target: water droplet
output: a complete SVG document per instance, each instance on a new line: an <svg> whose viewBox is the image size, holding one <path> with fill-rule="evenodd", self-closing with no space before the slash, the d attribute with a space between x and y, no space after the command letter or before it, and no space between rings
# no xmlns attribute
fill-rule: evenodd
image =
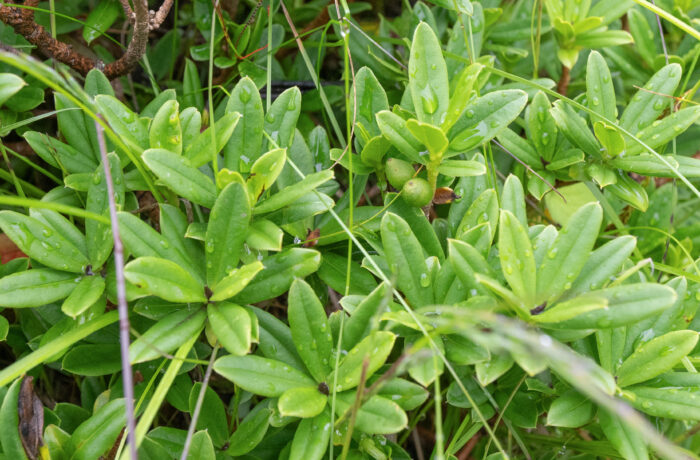
<svg viewBox="0 0 700 460"><path fill-rule="evenodd" d="M559 249L555 247L555 248L550 249L547 254L547 257L551 259L553 259L556 257L558 250Z"/></svg>
<svg viewBox="0 0 700 460"><path fill-rule="evenodd" d="M275 120L275 115L271 112L267 114L266 119L268 123L273 123Z"/></svg>
<svg viewBox="0 0 700 460"><path fill-rule="evenodd" d="M44 228L42 231L42 235L45 237L50 237L53 233L53 231L49 228Z"/></svg>
<svg viewBox="0 0 700 460"><path fill-rule="evenodd" d="M160 240L160 242L159 243L162 248L167 249L169 248L169 244L168 241L164 240Z"/></svg>
<svg viewBox="0 0 700 460"><path fill-rule="evenodd" d="M289 101L287 106L287 110L290 111L295 111L296 109L296 103L295 98L291 97Z"/></svg>
<svg viewBox="0 0 700 460"><path fill-rule="evenodd" d="M239 96L240 101L245 104L246 103L250 100L251 96L251 94L248 88L244 87L242 87Z"/></svg>
<svg viewBox="0 0 700 460"><path fill-rule="evenodd" d="M427 287L429 286L431 281L430 278L427 273L422 273L420 276L420 283L422 287Z"/></svg>
<svg viewBox="0 0 700 460"><path fill-rule="evenodd" d="M213 242L210 241L206 243L205 248L206 252L211 253L213 253L215 248Z"/></svg>

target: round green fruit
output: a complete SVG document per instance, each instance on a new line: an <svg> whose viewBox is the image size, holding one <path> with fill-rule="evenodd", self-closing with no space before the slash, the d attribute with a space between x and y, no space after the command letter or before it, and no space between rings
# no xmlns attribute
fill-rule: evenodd
<svg viewBox="0 0 700 460"><path fill-rule="evenodd" d="M421 178L414 178L407 181L402 188L402 195L404 200L409 204L416 207L422 207L427 205L433 200L433 191L429 183L425 180Z"/></svg>
<svg viewBox="0 0 700 460"><path fill-rule="evenodd" d="M395 158L388 158L385 165L385 172L388 182L397 190L401 190L405 183L415 175L415 171L412 165L405 161Z"/></svg>

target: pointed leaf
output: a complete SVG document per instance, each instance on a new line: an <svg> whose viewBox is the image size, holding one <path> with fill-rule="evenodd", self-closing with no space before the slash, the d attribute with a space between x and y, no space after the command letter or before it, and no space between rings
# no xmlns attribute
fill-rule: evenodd
<svg viewBox="0 0 700 460"><path fill-rule="evenodd" d="M310 373L318 382L322 382L330 370L330 359L333 346L333 341L330 328L326 314L313 289L303 280L297 279L292 283L288 297L288 319L295 346Z"/></svg>
<svg viewBox="0 0 700 460"><path fill-rule="evenodd" d="M132 283L145 290L150 294L172 302L186 303L191 302L203 302L207 300L204 294L204 289L202 285L177 264L171 261L155 257L141 257L128 263L125 267L125 277Z"/></svg>
<svg viewBox="0 0 700 460"><path fill-rule="evenodd" d="M310 377L282 362L253 355L239 357L230 355L217 359L214 365L214 370L221 375L247 391L260 395L270 397L279 397L286 391L293 388L315 386L315 382Z"/></svg>

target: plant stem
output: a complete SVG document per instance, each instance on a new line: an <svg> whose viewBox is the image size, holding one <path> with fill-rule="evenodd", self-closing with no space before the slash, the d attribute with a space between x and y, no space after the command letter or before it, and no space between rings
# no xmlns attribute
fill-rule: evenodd
<svg viewBox="0 0 700 460"><path fill-rule="evenodd" d="M124 268L124 248L120 237L117 216L114 187L103 130L101 125L95 121L95 126L97 133L99 148L104 170L107 189L112 235L114 243L114 256L119 322L119 328L123 389L126 401L127 423L127 438L131 460L137 460L138 456L136 448L135 433L134 399L133 376L129 356L130 331L126 294Z"/></svg>

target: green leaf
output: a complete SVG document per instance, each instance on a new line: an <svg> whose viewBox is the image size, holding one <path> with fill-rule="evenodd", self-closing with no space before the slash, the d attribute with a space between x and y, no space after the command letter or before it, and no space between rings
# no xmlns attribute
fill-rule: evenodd
<svg viewBox="0 0 700 460"><path fill-rule="evenodd" d="M121 238L127 250L135 257L156 257L169 260L177 264L198 280L204 283L203 273L193 267L186 250L178 247L177 239L169 231L171 219L168 209L168 205L164 204L160 206L161 212L161 229L165 234L160 234L140 218L129 212L118 212L118 219ZM201 251L198 246L197 250Z"/></svg>
<svg viewBox="0 0 700 460"><path fill-rule="evenodd" d="M315 386L315 382L310 377L282 362L275 360L252 355L238 357L229 355L218 359L214 364L214 370L221 375L247 391L260 395L270 397L279 397L286 391L293 388Z"/></svg>
<svg viewBox="0 0 700 460"><path fill-rule="evenodd" d="M76 428L71 437L71 442L74 452L71 458L89 460L98 458L104 454L113 446L117 439L126 422L126 399L120 398L110 401L100 408L91 417Z"/></svg>
<svg viewBox="0 0 700 460"><path fill-rule="evenodd" d="M274 149L259 157L252 166L247 184L251 200L256 201L264 191L269 189L275 182L284 168L286 162L287 154L286 149Z"/></svg>
<svg viewBox="0 0 700 460"><path fill-rule="evenodd" d="M75 274L47 269L31 269L33 270L19 272L3 277L0 281L0 305L9 308L21 308L36 307L57 301L66 297L76 288L77 282Z"/></svg>
<svg viewBox="0 0 700 460"><path fill-rule="evenodd" d="M301 248L292 248L261 260L264 267L256 276L233 300L240 304L248 304L258 302L279 296L288 290L295 278L302 278L316 271L321 261L320 253L314 250Z"/></svg>
<svg viewBox="0 0 700 460"><path fill-rule="evenodd" d="M486 173L486 169L484 165L476 161L464 160L443 160L438 167L438 172L441 174L452 177L457 177L478 176Z"/></svg>
<svg viewBox="0 0 700 460"><path fill-rule="evenodd" d="M408 301L416 308L430 304L434 302L430 273L420 244L408 225L405 221L395 214L387 212L381 220L381 235L387 261L393 273L397 275L397 284L399 288L406 296Z"/></svg>
<svg viewBox="0 0 700 460"><path fill-rule="evenodd" d="M149 146L148 123L147 119L141 118L116 98L110 95L97 95L95 98L95 103L100 113L106 120L114 131L128 147L140 152Z"/></svg>
<svg viewBox="0 0 700 460"><path fill-rule="evenodd" d="M669 371L693 350L698 340L698 333L690 330L680 330L671 332L655 338L639 347L622 363L617 372L617 384L621 387L632 385L649 380L665 372Z"/></svg>
<svg viewBox="0 0 700 460"><path fill-rule="evenodd" d="M247 311L242 306L227 302L208 304L207 313L210 325L217 338L228 352L237 356L242 356L248 353L251 345L251 329L252 331L251 319Z"/></svg>
<svg viewBox="0 0 700 460"><path fill-rule="evenodd" d="M270 418L273 411L261 404L257 404L252 411L247 414L229 440L229 448L225 451L229 454L235 456L243 456L255 448L263 439L270 425Z"/></svg>
<svg viewBox="0 0 700 460"><path fill-rule="evenodd" d="M328 397L320 392L318 388L312 386L308 387L303 387L293 388L286 391L281 395L278 401L278 407L281 415L304 418L310 418L315 417L322 412L326 405Z"/></svg>
<svg viewBox="0 0 700 460"><path fill-rule="evenodd" d="M476 376L481 385L485 386L492 382L509 370L513 366L514 362L512 358L506 354L492 354L491 359L487 361L475 364Z"/></svg>
<svg viewBox="0 0 700 460"><path fill-rule="evenodd" d="M257 204L252 210L255 215L272 212L292 204L307 194L333 178L334 174L332 170L326 170L315 173L309 174L305 178L294 184L286 187L275 194L271 197Z"/></svg>
<svg viewBox="0 0 700 460"><path fill-rule="evenodd" d="M617 415L602 408L599 408L598 415L600 426L604 434L617 450L623 458L631 460L648 460L648 452L642 435L627 423L622 421Z"/></svg>
<svg viewBox="0 0 700 460"><path fill-rule="evenodd" d="M26 84L22 78L14 74L10 73L0 73L0 107L11 97L23 88Z"/></svg>
<svg viewBox="0 0 700 460"><path fill-rule="evenodd" d="M407 424L407 417L405 412L394 402L386 398L379 396L373 396L361 406L356 415L356 429L367 434L388 434L395 433L405 428ZM355 391L351 391L336 394L336 413L339 416L351 409L355 399Z"/></svg>
<svg viewBox="0 0 700 460"><path fill-rule="evenodd" d="M522 184L517 176L511 174L506 179L503 188L501 200L502 200L502 208L512 213L525 229L527 226L527 218L525 206L525 198Z"/></svg>
<svg viewBox="0 0 700 460"><path fill-rule="evenodd" d="M99 222L92 219L86 219L85 226L87 250L90 262L95 269L102 267L111 253L113 246L113 241L111 225ZM86 210L106 217L110 216L108 190L104 168L102 164L95 171L87 193ZM125 197L125 189L120 160L113 152L107 155L110 165L110 172L114 189L114 198L117 208L124 204Z"/></svg>
<svg viewBox="0 0 700 460"><path fill-rule="evenodd" d="M162 354L172 352L196 334L201 332L207 317L204 309L199 308L195 311L183 310L176 311L161 319L133 342L130 347L129 352L132 364L148 361L162 356Z"/></svg>
<svg viewBox="0 0 700 460"><path fill-rule="evenodd" d="M272 251L282 251L283 230L270 220L258 218L251 222L248 231L246 238L246 243L250 249Z"/></svg>
<svg viewBox="0 0 700 460"><path fill-rule="evenodd" d="M396 195L388 192L385 197L385 202L388 206L388 211L397 215L406 222L428 256L432 256L436 257L442 262L445 258L442 246L435 231L423 212L420 208L410 205L404 199L398 200L395 199ZM403 191L405 197L406 190Z"/></svg>
<svg viewBox="0 0 700 460"><path fill-rule="evenodd" d="M198 70L196 64L186 57L185 62L185 69L183 79L182 109L192 107L202 111L204 105L202 88Z"/></svg>
<svg viewBox="0 0 700 460"><path fill-rule="evenodd" d="M65 300L60 309L67 315L75 318L97 302L104 292L105 288L105 280L100 275L94 276L84 276L77 284L69 296Z"/></svg>
<svg viewBox="0 0 700 460"><path fill-rule="evenodd" d="M618 198L626 202L635 208L643 212L647 211L649 204L649 198L643 186L623 172L618 171L616 177L616 182L605 188Z"/></svg>
<svg viewBox="0 0 700 460"><path fill-rule="evenodd" d="M550 325L559 329L604 329L613 328L633 323L657 314L673 305L677 297L675 291L667 286L649 283L640 283L636 284L628 284L600 290L593 291L588 295L608 299L608 308L598 309L582 314L573 319Z"/></svg>
<svg viewBox="0 0 700 460"><path fill-rule="evenodd" d="M532 144L536 139L533 137L529 137L530 141L521 137L507 127L496 136L499 142L518 159L532 168L540 169L542 165L540 155ZM528 106L526 113L526 118L530 110L535 110ZM556 136L556 125L553 132ZM546 136L547 142L549 142L549 138Z"/></svg>
<svg viewBox="0 0 700 460"><path fill-rule="evenodd" d="M397 335L387 331L375 331L361 341L354 347L349 352L341 361L337 370L337 380L336 391L340 392L351 389L359 385L362 373L363 363L367 361L366 379L368 378L382 366L391 352ZM333 382L335 377L335 371L326 378L326 382Z"/></svg>
<svg viewBox="0 0 700 460"><path fill-rule="evenodd" d="M239 268L233 270L225 277L215 285L212 289L213 294L210 300L214 302L225 300L231 298L237 294L247 286L264 267L260 261L256 261L249 264L244 265Z"/></svg>
<svg viewBox="0 0 700 460"><path fill-rule="evenodd" d="M516 297L518 297L525 308L529 308L535 305L536 287L540 274L536 272L536 268L530 240L525 229L515 216L508 211L502 209L499 222L499 240L498 244L499 254L504 276Z"/></svg>
<svg viewBox="0 0 700 460"><path fill-rule="evenodd" d="M617 128L611 126L603 122L597 121L593 125L595 136L602 145L605 150L607 158L613 158L625 153L625 141L622 135Z"/></svg>
<svg viewBox="0 0 700 460"><path fill-rule="evenodd" d="M409 88L418 120L438 127L442 122L449 104L449 85L446 66L439 41L432 29L427 23L421 22L415 30L410 51L409 66Z"/></svg>
<svg viewBox="0 0 700 460"><path fill-rule="evenodd" d="M0 227L3 231L17 246L23 252L33 259L48 267L80 274L88 263L84 252L73 244L73 239L69 240L49 226L37 219L12 211L0 211Z"/></svg>
<svg viewBox="0 0 700 460"><path fill-rule="evenodd" d="M216 455L212 438L210 435L211 426L206 429L196 432L192 437L190 447L187 458L187 460L216 460Z"/></svg>
<svg viewBox="0 0 700 460"><path fill-rule="evenodd" d="M241 184L233 182L226 186L221 192L212 208L205 238L205 246L207 266L207 282L209 286L213 286L229 274L237 266L241 250L242 250L251 217L250 205L245 187Z"/></svg>
<svg viewBox="0 0 700 460"><path fill-rule="evenodd" d="M268 358L283 362L301 371L306 369L304 364L297 352L293 342L291 332L288 326L274 316L257 307L252 309L258 320L260 331L260 338L258 348L263 355Z"/></svg>
<svg viewBox="0 0 700 460"><path fill-rule="evenodd" d="M623 395L630 395L629 402L637 409L651 416L668 418L676 420L700 420L700 393L696 388L688 389L666 388L668 387L659 388L640 386L633 386L625 389Z"/></svg>
<svg viewBox="0 0 700 460"><path fill-rule="evenodd" d="M583 268L595 243L602 220L602 211L598 203L590 203L580 208L567 222L560 232L537 271L537 303L554 301L565 291L571 288L572 284Z"/></svg>
<svg viewBox="0 0 700 460"><path fill-rule="evenodd" d="M617 116L616 99L610 72L605 60L599 52L593 50L589 55L587 64L586 79L586 88L587 102L589 109L601 115L611 121L615 121Z"/></svg>
<svg viewBox="0 0 700 460"><path fill-rule="evenodd" d="M376 117L377 123L382 134L396 149L408 159L415 163L423 163L420 153L423 149L422 144L410 133L406 127L406 121L399 116L387 110L377 113Z"/></svg>
<svg viewBox="0 0 700 460"><path fill-rule="evenodd" d="M13 382L5 394L0 409L0 424L4 429L0 430L0 443L3 449L3 454L14 459L23 460L27 460L27 456L24 449L20 436L19 423L19 412L18 408L19 396L23 378L19 378Z"/></svg>
<svg viewBox="0 0 700 460"><path fill-rule="evenodd" d="M291 146L295 132L297 122L301 108L301 92L296 86L288 89L278 96L272 104L265 118L264 127L265 132L277 143L277 147L285 148ZM262 144L266 145L267 141Z"/></svg>
<svg viewBox="0 0 700 460"><path fill-rule="evenodd" d="M86 344L72 347L63 357L61 364L63 370L82 376L96 376L107 375L119 372L121 370L120 349L118 344Z"/></svg>
<svg viewBox="0 0 700 460"><path fill-rule="evenodd" d="M550 308L548 308L542 313L532 317L537 323L556 323L569 320L583 314L608 307L608 302L606 298L593 295L584 295L564 302L558 303Z"/></svg>
<svg viewBox="0 0 700 460"><path fill-rule="evenodd" d="M59 163L70 173L93 173L98 164L91 151L82 151L51 137L45 134L32 131L28 131L23 134L24 139L28 142L36 154L49 164L57 168ZM65 112L61 112L58 116L65 114Z"/></svg>
<svg viewBox="0 0 700 460"><path fill-rule="evenodd" d="M114 0L102 0L92 9L88 15L83 28L83 37L88 45L102 34L105 33L118 17L122 9L120 4Z"/></svg>
<svg viewBox="0 0 700 460"><path fill-rule="evenodd" d="M465 287L470 290L471 294L475 294L488 295L488 291L480 284L476 281L475 274L479 273L493 276L493 270L481 254L472 246L462 241L451 239L448 240L449 255L448 260L452 266L456 275Z"/></svg>
<svg viewBox="0 0 700 460"><path fill-rule="evenodd" d="M432 4L433 3L444 8L471 16L473 14L474 8L469 0L432 0Z"/></svg>
<svg viewBox="0 0 700 460"><path fill-rule="evenodd" d="M420 406L429 396L428 391L418 384L399 378L393 378L384 383L379 390L378 395L383 396L395 402L404 410L412 410Z"/></svg>
<svg viewBox="0 0 700 460"><path fill-rule="evenodd" d="M464 68L460 73L454 86L453 94L450 96L449 105L445 118L441 125L442 130L446 132L450 129L459 118L468 104L473 90L479 76L484 67L481 63L475 62Z"/></svg>
<svg viewBox="0 0 700 460"><path fill-rule="evenodd" d="M289 460L321 460L326 452L331 434L331 426L330 415L326 410L315 417L303 419L298 426L291 444L289 456Z"/></svg>
<svg viewBox="0 0 700 460"><path fill-rule="evenodd" d="M362 67L355 75L353 81L356 97L350 98L350 110L357 115L357 123L361 124L371 138L381 135L375 119L375 114L383 110L388 110L389 106L386 93L384 89L377 79L375 75L369 67ZM357 98L357 112L355 109L355 98Z"/></svg>
<svg viewBox="0 0 700 460"><path fill-rule="evenodd" d="M305 281L297 279L292 284L288 296L288 319L295 346L307 369L317 382L322 382L330 370L330 361L333 342L331 331L325 311L312 288Z"/></svg>
<svg viewBox="0 0 700 460"><path fill-rule="evenodd" d="M675 173L672 172L667 165L662 162L659 158L652 154L643 153L637 155L613 158L610 162L611 166L630 172L634 172L643 175L663 177L675 177ZM680 168L679 157L670 155L666 155L662 158L669 164L676 168Z"/></svg>
<svg viewBox="0 0 700 460"><path fill-rule="evenodd" d="M172 302L180 303L197 302L203 302L207 300L204 293L204 287L188 273L175 262L155 257L141 257L128 263L125 267L125 276L128 281L145 290L150 294Z"/></svg>
<svg viewBox="0 0 700 460"><path fill-rule="evenodd" d="M55 211L48 209L33 208L29 210L30 216L40 221L61 235L83 254L87 257L87 249L85 237L81 231L69 220L62 215Z"/></svg>
<svg viewBox="0 0 700 460"><path fill-rule="evenodd" d="M557 127L555 121L550 112L551 106L547 97L543 92L538 91L525 111L525 130L527 134L527 138L534 146L539 155L547 161L551 161L554 156L557 142Z"/></svg>
<svg viewBox="0 0 700 460"><path fill-rule="evenodd" d="M427 149L430 163L439 163L442 159L442 157L448 146L448 141L445 135L441 129L428 123L424 123L410 118L406 123L406 127L412 135L422 143ZM422 163L427 162L424 158Z"/></svg>
<svg viewBox="0 0 700 460"><path fill-rule="evenodd" d="M152 121L149 130L149 147L167 150L177 154L181 154L183 145L182 142L182 130L179 115L179 106L176 100L168 100L159 108Z"/></svg>
<svg viewBox="0 0 700 460"><path fill-rule="evenodd" d="M563 101L557 100L550 109L550 113L554 119L558 128L571 143L593 157L600 158L600 145L588 127L585 120L575 112L573 108Z"/></svg>
<svg viewBox="0 0 700 460"><path fill-rule="evenodd" d="M356 345L374 329L376 329L379 315L387 309L390 299L386 284L382 283L361 301L344 324L342 346L346 350L352 349Z"/></svg>
<svg viewBox="0 0 700 460"><path fill-rule="evenodd" d="M476 99L473 103L468 105L457 122L452 127L448 133L448 138L450 142L449 151L445 156L466 152L494 138L500 131L504 129L520 114L527 102L527 94L521 90L496 90Z"/></svg>
<svg viewBox="0 0 700 460"><path fill-rule="evenodd" d="M192 166L198 168L212 160L214 153L218 155L227 143L241 117L240 113L235 112L228 113L215 121L215 146L211 144L213 139L211 126L197 136L187 147L184 152L184 156L189 160Z"/></svg>
<svg viewBox="0 0 700 460"><path fill-rule="evenodd" d="M456 235L460 237L469 230L479 227L483 227L485 223L489 224L490 243L496 234L499 217L499 208L497 192L493 189L487 189L476 198L463 216L457 228Z"/></svg>
<svg viewBox="0 0 700 460"><path fill-rule="evenodd" d="M160 149L150 149L143 153L142 157L147 166L154 172L163 183L184 198L203 206L211 208L216 200L216 187L210 178L189 164L187 159L174 153Z"/></svg>
<svg viewBox="0 0 700 460"><path fill-rule="evenodd" d="M237 112L241 114L241 118L235 126L234 130L223 149L224 167L233 171L248 172L252 162L256 161L261 152L263 137L263 128L264 117L262 101L258 89L250 78L244 76L235 86L226 104L226 113Z"/></svg>
<svg viewBox="0 0 700 460"><path fill-rule="evenodd" d="M641 130L648 126L661 115L662 112L669 107L669 101L668 96L673 94L680 80L682 72L679 64L673 63L665 66L653 75L643 88L640 88L625 109L620 118L620 125L635 135ZM634 145L630 140L627 144Z"/></svg>
<svg viewBox="0 0 700 460"><path fill-rule="evenodd" d="M582 426L590 421L595 416L595 407L589 399L575 390L568 390L552 402L547 414L547 425L561 427L576 428Z"/></svg>
<svg viewBox="0 0 700 460"><path fill-rule="evenodd" d="M196 429L208 431L211 436L211 440L217 447L221 447L227 441L228 435L228 424L225 407L219 395L209 386L204 388L204 396L201 403L199 419L197 420ZM196 382L191 388L188 397L188 410L190 414L193 414L203 387L201 382Z"/></svg>
<svg viewBox="0 0 700 460"><path fill-rule="evenodd" d="M635 137L647 144L650 148L655 149L664 145L684 132L694 123L700 118L700 107L694 106L692 107L687 107L675 112L664 118L653 122L648 126L637 133ZM628 154L633 155L646 152L645 148L635 142L631 142L627 152ZM670 168L666 167L667 171Z"/></svg>

